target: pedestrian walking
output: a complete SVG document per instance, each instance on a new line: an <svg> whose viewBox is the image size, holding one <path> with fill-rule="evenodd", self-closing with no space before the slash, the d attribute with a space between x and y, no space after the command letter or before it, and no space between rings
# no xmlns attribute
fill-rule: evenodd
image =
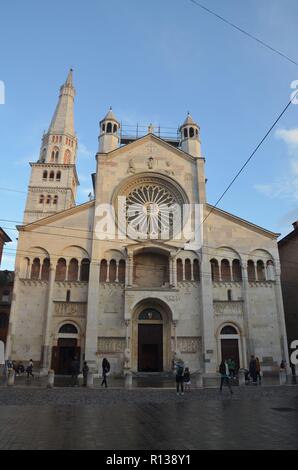
<svg viewBox="0 0 298 470"><path fill-rule="evenodd" d="M87 378L89 370L89 368L86 361L84 361L83 368L82 367L83 379L83 386L87 387Z"/></svg>
<svg viewBox="0 0 298 470"><path fill-rule="evenodd" d="M235 379L236 371L236 364L234 359L232 358L231 358L229 359L228 360L229 376L233 379Z"/></svg>
<svg viewBox="0 0 298 470"><path fill-rule="evenodd" d="M261 383L261 368L259 359L257 356L256 361L256 380L259 380L259 383Z"/></svg>
<svg viewBox="0 0 298 470"><path fill-rule="evenodd" d="M109 374L110 370L110 364L107 358L103 358L102 365L102 375L103 379L101 385L102 387L104 384L106 389L107 387L107 382L106 378Z"/></svg>
<svg viewBox="0 0 298 470"><path fill-rule="evenodd" d="M184 379L185 391L190 391L191 387L191 383L190 372L188 367L186 367L184 373Z"/></svg>
<svg viewBox="0 0 298 470"><path fill-rule="evenodd" d="M177 395L184 395L184 366L182 361L178 361L176 365L176 389Z"/></svg>
<svg viewBox="0 0 298 470"><path fill-rule="evenodd" d="M31 358L29 362L26 370L27 374L27 379L29 380L30 377L34 378L33 369L33 361Z"/></svg>
<svg viewBox="0 0 298 470"><path fill-rule="evenodd" d="M78 377L80 368L80 363L77 357L78 356L75 356L72 361L71 364L71 385L73 386L77 386L79 385L78 381Z"/></svg>
<svg viewBox="0 0 298 470"><path fill-rule="evenodd" d="M254 355L251 355L251 359L249 365L249 372L252 379L254 385L257 385L257 369L256 360Z"/></svg>
<svg viewBox="0 0 298 470"><path fill-rule="evenodd" d="M219 367L219 371L221 375L220 390L221 393L222 391L223 385L225 384L227 385L229 389L231 394L233 394L232 388L231 387L229 370L228 361L223 359Z"/></svg>

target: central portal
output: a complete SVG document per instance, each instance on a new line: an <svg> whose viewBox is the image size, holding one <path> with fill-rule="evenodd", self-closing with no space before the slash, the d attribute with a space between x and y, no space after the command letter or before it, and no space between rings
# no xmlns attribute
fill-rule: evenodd
<svg viewBox="0 0 298 470"><path fill-rule="evenodd" d="M159 372L163 371L163 327L161 314L156 309L146 309L139 315L138 332L138 371L143 372Z"/></svg>

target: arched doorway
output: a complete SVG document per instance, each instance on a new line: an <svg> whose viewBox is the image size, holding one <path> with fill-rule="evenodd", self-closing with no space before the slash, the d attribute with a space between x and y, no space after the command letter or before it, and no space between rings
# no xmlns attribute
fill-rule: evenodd
<svg viewBox="0 0 298 470"><path fill-rule="evenodd" d="M61 375L67 375L71 374L71 366L72 362L75 357L80 361L80 347L78 347L78 338L79 336L77 326L71 323L66 323L60 327L58 335L58 339L57 346L52 347L52 364L51 366L55 373Z"/></svg>
<svg viewBox="0 0 298 470"><path fill-rule="evenodd" d="M140 313L138 319L138 371L143 372L161 372L163 369L163 321L160 312L154 308L147 308Z"/></svg>
<svg viewBox="0 0 298 470"><path fill-rule="evenodd" d="M131 369L136 372L162 372L171 370L172 365L175 331L172 319L172 312L168 305L163 300L156 298L147 298L138 302L134 307L131 315L132 323L130 342L131 356Z"/></svg>
<svg viewBox="0 0 298 470"><path fill-rule="evenodd" d="M221 360L232 359L236 362L236 370L238 370L240 366L240 336L235 326L229 324L224 326L221 328L219 338L220 344Z"/></svg>

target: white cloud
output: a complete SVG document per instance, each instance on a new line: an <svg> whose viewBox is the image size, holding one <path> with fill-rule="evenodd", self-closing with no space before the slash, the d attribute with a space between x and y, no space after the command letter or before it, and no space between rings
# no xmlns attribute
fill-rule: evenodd
<svg viewBox="0 0 298 470"><path fill-rule="evenodd" d="M78 156L84 158L89 158L93 156L95 154L90 150L89 150L85 144L80 142L79 141L78 148Z"/></svg>
<svg viewBox="0 0 298 470"><path fill-rule="evenodd" d="M271 183L263 183L254 185L254 188L259 192L271 198L287 198L297 200L298 198L298 128L294 128L292 129L279 129L275 132L275 136L283 141L287 146L288 153L290 157L288 161L288 170L285 170L284 176L278 178Z"/></svg>

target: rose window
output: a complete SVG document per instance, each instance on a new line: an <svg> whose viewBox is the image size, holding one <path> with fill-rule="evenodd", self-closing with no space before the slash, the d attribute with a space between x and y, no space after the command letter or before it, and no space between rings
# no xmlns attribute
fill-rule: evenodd
<svg viewBox="0 0 298 470"><path fill-rule="evenodd" d="M181 231L181 223L183 204L186 202L182 191L165 179L151 176L134 179L119 191L118 196L121 196L121 201L115 201L117 206L117 211L120 207L121 225L125 224L126 232L129 238L138 239L168 239L172 238L174 234Z"/></svg>

